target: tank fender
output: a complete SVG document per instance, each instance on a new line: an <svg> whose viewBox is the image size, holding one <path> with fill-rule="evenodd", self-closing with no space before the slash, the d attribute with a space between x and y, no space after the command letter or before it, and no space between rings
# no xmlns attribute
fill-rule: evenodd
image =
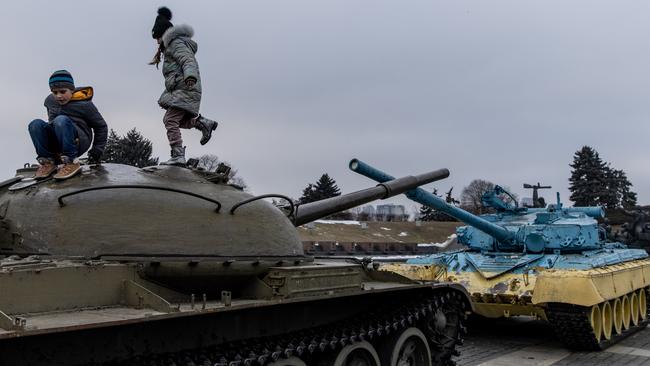
<svg viewBox="0 0 650 366"><path fill-rule="evenodd" d="M623 295L650 285L650 259L642 259L590 270L548 270L540 273L537 279L532 299L532 304L557 303L566 303L584 306L590 306L619 297Z"/></svg>

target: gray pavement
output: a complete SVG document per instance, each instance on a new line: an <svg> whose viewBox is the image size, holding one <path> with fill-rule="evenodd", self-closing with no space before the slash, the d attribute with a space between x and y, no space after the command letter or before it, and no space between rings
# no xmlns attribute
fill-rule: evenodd
<svg viewBox="0 0 650 366"><path fill-rule="evenodd" d="M645 365L650 366L650 329L646 328L624 339L615 345L601 352L575 352L564 348L562 344L557 341L550 326L545 322L525 317L517 317L508 319L488 319L472 318L469 322L469 333L466 337L464 345L459 348L460 356L454 358L459 366L506 366L510 365L523 366L546 366L575 365L579 366L616 365Z"/></svg>

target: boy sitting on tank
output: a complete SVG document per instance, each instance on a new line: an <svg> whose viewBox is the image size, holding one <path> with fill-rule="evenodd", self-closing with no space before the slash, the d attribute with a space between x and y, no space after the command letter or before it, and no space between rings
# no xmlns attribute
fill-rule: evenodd
<svg viewBox="0 0 650 366"><path fill-rule="evenodd" d="M88 150L88 157L90 161L99 162L106 144L108 131L107 124L92 102L93 92L92 87L75 88L73 77L67 70L57 70L49 77L49 84L51 93L45 100L44 105L47 109L48 121L36 119L31 122L28 129L36 151L39 167L35 175L35 179L44 179L50 177L53 173L55 179L67 179L79 173L81 168L78 157Z"/></svg>

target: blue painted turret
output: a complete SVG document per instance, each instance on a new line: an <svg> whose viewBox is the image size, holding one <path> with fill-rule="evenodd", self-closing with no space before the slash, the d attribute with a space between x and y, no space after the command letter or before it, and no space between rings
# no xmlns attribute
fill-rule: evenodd
<svg viewBox="0 0 650 366"><path fill-rule="evenodd" d="M512 252L533 254L550 253L556 254L565 253L573 253L601 249L626 248L621 243L607 242L606 233L598 224L597 219L605 216L601 207L577 207L565 208L560 201L558 193L557 202L545 208L535 208L519 207L511 194L498 185L491 191L485 192L482 199L484 205L494 209L497 213L478 216L457 207L450 205L438 197L420 188L409 191L405 193L409 199L443 212L467 224L457 230L458 241L462 244L467 245L471 251L486 253ZM357 159L350 161L350 169L381 183L395 178ZM636 257L642 257L642 251L625 253ZM514 204L508 202L504 196L509 196Z"/></svg>

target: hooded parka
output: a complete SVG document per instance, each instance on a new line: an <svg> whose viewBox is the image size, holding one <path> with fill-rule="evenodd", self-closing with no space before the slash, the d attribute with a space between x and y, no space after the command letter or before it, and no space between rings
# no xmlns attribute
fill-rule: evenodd
<svg viewBox="0 0 650 366"><path fill-rule="evenodd" d="M162 108L167 109L171 107L176 108L198 115L199 113L202 90L198 63L195 57L198 47L197 43L190 38L195 34L191 26L185 25L179 25L167 29L162 37L162 43L164 47L162 71L165 79L165 90L159 99L158 103ZM184 81L191 78L195 79L196 83L190 88Z"/></svg>

